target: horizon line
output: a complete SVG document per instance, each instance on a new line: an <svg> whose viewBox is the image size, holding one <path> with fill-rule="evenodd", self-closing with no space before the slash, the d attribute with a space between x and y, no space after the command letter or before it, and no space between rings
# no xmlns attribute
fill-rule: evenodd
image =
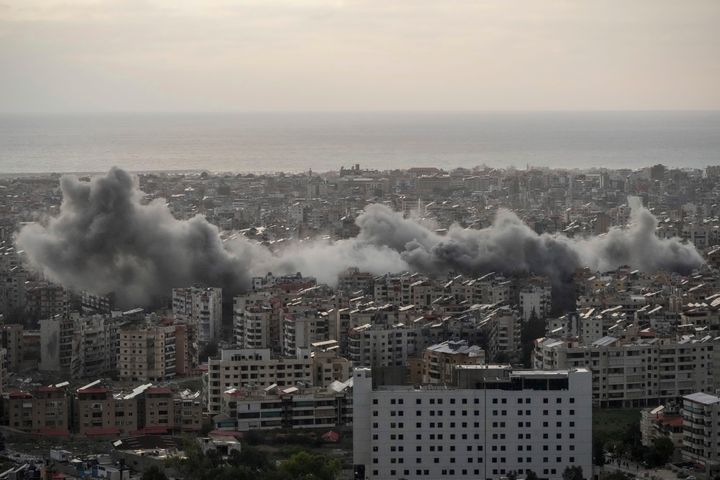
<svg viewBox="0 0 720 480"><path fill-rule="evenodd" d="M583 113L720 113L720 108L656 109L461 109L431 109L423 110L419 109L357 110L344 109L332 110L195 110L84 110L62 111L0 111L0 116L51 116L74 115L238 115L315 114L423 114L560 114Z"/></svg>

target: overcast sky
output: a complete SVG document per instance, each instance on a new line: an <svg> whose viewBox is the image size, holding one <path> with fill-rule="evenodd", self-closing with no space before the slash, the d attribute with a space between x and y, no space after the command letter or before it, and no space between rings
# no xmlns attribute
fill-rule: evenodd
<svg viewBox="0 0 720 480"><path fill-rule="evenodd" d="M720 0L116 0L0 0L0 112L157 111L457 110L553 110L720 109Z"/></svg>

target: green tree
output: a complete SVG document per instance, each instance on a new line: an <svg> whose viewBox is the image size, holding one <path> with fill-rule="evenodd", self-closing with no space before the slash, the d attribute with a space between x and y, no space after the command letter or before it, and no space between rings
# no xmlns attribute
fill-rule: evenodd
<svg viewBox="0 0 720 480"><path fill-rule="evenodd" d="M334 480L340 471L341 467L340 463L336 460L320 454L313 454L306 451L302 451L293 455L289 458L281 463L278 468L278 478L285 480Z"/></svg>
<svg viewBox="0 0 720 480"><path fill-rule="evenodd" d="M578 466L567 466L563 472L562 476L563 480L584 480L583 474L582 467Z"/></svg>
<svg viewBox="0 0 720 480"><path fill-rule="evenodd" d="M243 445L243 446L240 452L234 451L231 452L228 459L228 464L232 466L238 467L242 466L254 471L266 471L271 469L271 463L266 453L250 445Z"/></svg>
<svg viewBox="0 0 720 480"><path fill-rule="evenodd" d="M539 480L537 474L532 470L527 470L525 474L525 480Z"/></svg>
<svg viewBox="0 0 720 480"><path fill-rule="evenodd" d="M674 445L670 439L666 437L655 438L652 446L646 450L645 460L649 466L655 467L664 465L669 462L674 451Z"/></svg>
<svg viewBox="0 0 720 480"><path fill-rule="evenodd" d="M593 442L593 463L598 466L603 466L605 463L605 450L601 439L595 439Z"/></svg>
<svg viewBox="0 0 720 480"><path fill-rule="evenodd" d="M601 478L601 480L628 480L633 477L623 472L617 471L614 472L605 474Z"/></svg>
<svg viewBox="0 0 720 480"><path fill-rule="evenodd" d="M163 470L157 466L152 466L145 470L142 476L142 480L168 480L168 478L165 474Z"/></svg>
<svg viewBox="0 0 720 480"><path fill-rule="evenodd" d="M642 444L642 436L639 423L634 423L627 426L623 436L623 442L625 451L629 452L631 459L638 461L645 460L646 449Z"/></svg>

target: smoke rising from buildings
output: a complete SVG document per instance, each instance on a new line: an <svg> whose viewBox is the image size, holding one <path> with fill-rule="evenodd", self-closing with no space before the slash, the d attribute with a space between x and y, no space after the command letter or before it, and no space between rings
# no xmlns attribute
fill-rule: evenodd
<svg viewBox="0 0 720 480"><path fill-rule="evenodd" d="M198 284L222 287L230 296L245 289L251 276L268 272L293 273L297 271L317 277L320 282L335 283L338 274L351 265L376 274L409 270L433 274L456 272L469 274L530 272L549 276L554 285L565 286L578 266L607 271L625 265L645 271L668 270L687 273L704 262L694 247L677 239L660 239L655 234L656 218L636 201L632 202L631 226L624 228L614 228L606 235L584 239L572 239L562 235L537 234L511 212L500 209L492 226L479 230L452 226L444 236L382 205L369 205L356 221L361 231L357 237L333 242L321 241L295 243L276 253L244 237L222 242L217 228L200 215L186 221L176 219L162 200L141 204L142 195L127 172L114 167L106 175L84 182L70 176L61 178L63 201L59 215L44 222L24 226L15 241L26 253L30 264L51 279L69 288L85 290L98 294L114 292L122 305L148 304L157 296L167 295L170 288Z"/></svg>
<svg viewBox="0 0 720 480"><path fill-rule="evenodd" d="M242 255L234 255L224 247L217 228L198 216L185 222L175 219L163 201L154 201L146 205L141 204L141 192L137 189L130 174L114 167L107 175L93 178L90 182L83 182L71 176L62 176L61 185L63 197L60 214L56 217L48 219L46 225L32 224L21 229L16 239L17 244L25 250L31 265L40 270L51 279L69 288L85 290L98 294L116 293L119 302L124 305L149 303L154 296L166 294L168 287L189 285L195 282L226 287L233 290L240 290L248 280L249 261L252 256L249 251Z"/></svg>

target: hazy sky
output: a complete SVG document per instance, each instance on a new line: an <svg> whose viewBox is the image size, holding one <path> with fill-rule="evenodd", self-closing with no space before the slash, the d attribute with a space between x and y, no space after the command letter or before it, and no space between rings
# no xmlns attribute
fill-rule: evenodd
<svg viewBox="0 0 720 480"><path fill-rule="evenodd" d="M505 110L624 109L720 109L720 0L118 0L0 0L0 112L299 110Z"/></svg>

